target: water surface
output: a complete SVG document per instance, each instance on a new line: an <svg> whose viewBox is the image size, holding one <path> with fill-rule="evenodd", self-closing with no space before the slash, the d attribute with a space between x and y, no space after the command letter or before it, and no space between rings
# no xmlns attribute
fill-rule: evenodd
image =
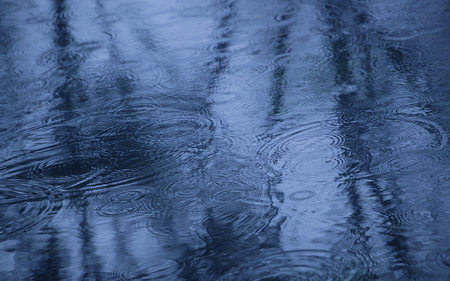
<svg viewBox="0 0 450 281"><path fill-rule="evenodd" d="M450 276L450 56L450 2L443 0L415 1L409 0L369 1L179 0L44 0L0 1L0 272L2 280L449 280Z"/></svg>

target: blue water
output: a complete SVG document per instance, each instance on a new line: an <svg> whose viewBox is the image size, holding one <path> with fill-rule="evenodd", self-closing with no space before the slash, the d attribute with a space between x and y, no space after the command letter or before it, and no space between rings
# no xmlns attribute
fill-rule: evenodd
<svg viewBox="0 0 450 281"><path fill-rule="evenodd" d="M0 1L0 280L450 280L450 2L446 0L315 1L231 0L39 0Z"/></svg>

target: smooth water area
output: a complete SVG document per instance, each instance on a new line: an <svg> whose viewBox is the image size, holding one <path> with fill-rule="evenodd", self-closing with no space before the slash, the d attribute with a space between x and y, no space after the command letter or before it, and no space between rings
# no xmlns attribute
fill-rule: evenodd
<svg viewBox="0 0 450 281"><path fill-rule="evenodd" d="M446 0L382 0L378 1L324 0L42 0L0 1L0 280L450 280L450 2Z"/></svg>

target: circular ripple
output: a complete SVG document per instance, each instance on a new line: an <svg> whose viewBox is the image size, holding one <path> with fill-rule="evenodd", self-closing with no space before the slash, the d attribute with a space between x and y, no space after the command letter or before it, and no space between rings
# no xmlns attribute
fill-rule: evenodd
<svg viewBox="0 0 450 281"><path fill-rule="evenodd" d="M321 173L334 170L338 172L342 170L347 164L347 159L338 155L331 156L327 156L328 151L324 151L323 153L317 156L313 155L306 154L294 155L290 155L289 159L283 166L283 168L288 169L292 173L299 173L303 175L320 175Z"/></svg>
<svg viewBox="0 0 450 281"><path fill-rule="evenodd" d="M59 198L65 194L69 196L68 191L80 191L89 186L101 177L107 174L106 164L109 159L103 155L82 155L72 156L63 154L64 148L61 143L48 143L47 139L40 148L38 139L34 140L37 147L35 150L27 151L25 153L16 155L0 163L0 175L6 179L19 181L23 182L32 187L29 191L38 189L52 197Z"/></svg>
<svg viewBox="0 0 450 281"><path fill-rule="evenodd" d="M118 100L110 101L99 110L96 114L100 116L107 114L117 118L119 122L122 121L133 121L137 119L141 120L143 118L151 116L153 110L157 108L161 108L162 104L160 99L149 97L138 97L134 98L126 98Z"/></svg>
<svg viewBox="0 0 450 281"><path fill-rule="evenodd" d="M402 155L389 155L377 162L372 167L372 172L379 175L387 173L409 173L423 171L434 165L436 162L436 155L428 155L423 152L416 151L414 154L410 153Z"/></svg>
<svg viewBox="0 0 450 281"><path fill-rule="evenodd" d="M290 194L289 194L288 198L291 200L296 201L301 201L310 199L316 196L316 193L312 191L304 190L302 191L297 191Z"/></svg>
<svg viewBox="0 0 450 281"><path fill-rule="evenodd" d="M335 130L329 122L313 122L302 126L293 130L287 130L287 132L273 137L261 147L257 153L258 157L265 162L269 161L270 165L279 170L286 170L292 173L300 172L309 175L318 173L320 168L330 170L337 169L345 165L345 158L337 156L337 150L331 150L323 151L323 146L336 144L337 141L343 141L338 138L334 138L324 132ZM312 160L316 164L311 164Z"/></svg>
<svg viewBox="0 0 450 281"><path fill-rule="evenodd" d="M378 209L379 213L383 215L385 219L385 224L389 227L402 227L410 225L418 226L417 225L425 224L432 221L431 211L425 210L420 210L416 209L411 206L406 207L398 208L392 210L383 208L379 210Z"/></svg>
<svg viewBox="0 0 450 281"><path fill-rule="evenodd" d="M98 208L96 208L96 213L101 216L116 216L127 215L138 212L143 212L143 206L145 205L146 197L145 199L146 193L140 190L123 190L119 191L114 191L103 193L97 198L102 202Z"/></svg>
<svg viewBox="0 0 450 281"><path fill-rule="evenodd" d="M426 116L434 112L430 105L435 103L431 98L423 97L419 98L415 96L409 95L407 96L397 96L394 98L385 99L378 103L380 107L388 108L387 109L388 114L392 115L401 114L405 116L415 116L419 117L422 116Z"/></svg>
<svg viewBox="0 0 450 281"><path fill-rule="evenodd" d="M101 216L116 216L127 215L136 211L138 207L134 206L130 206L114 205L102 205L96 209L97 214Z"/></svg>
<svg viewBox="0 0 450 281"><path fill-rule="evenodd" d="M177 157L183 157L195 152L200 149L204 149L211 138L216 125L214 119L200 115L190 115L173 114L171 117L169 113L164 120L154 120L154 122L142 126L138 129L134 138L135 141L146 145L151 144L157 144L164 147L175 153Z"/></svg>
<svg viewBox="0 0 450 281"><path fill-rule="evenodd" d="M404 151L419 150L442 149L447 145L448 137L444 129L436 123L425 119L408 117L408 118L400 116L396 118L387 118L384 122L376 124L372 124L371 129L376 133L380 133L380 137L369 139L367 142L373 147L380 147L380 149L395 151L396 153Z"/></svg>
<svg viewBox="0 0 450 281"><path fill-rule="evenodd" d="M372 272L373 262L367 257L360 254L356 254L348 252L345 256L325 250L306 250L279 251L273 250L260 251L253 255L250 253L243 254L244 258L239 261L239 266L231 270L225 275L217 280L224 280L236 279L245 280L368 280L372 279L374 275Z"/></svg>
<svg viewBox="0 0 450 281"><path fill-rule="evenodd" d="M265 154L264 152L272 153L279 154L275 151L284 152L288 151L290 146L297 141L302 141L309 137L317 133L317 137L322 137L317 130L334 130L335 126L331 123L335 120L324 120L303 124L295 125L295 128L285 129L284 127L279 129L285 131L284 133L275 135L270 137L269 141L262 146L258 152L258 154Z"/></svg>
<svg viewBox="0 0 450 281"><path fill-rule="evenodd" d="M160 188L159 188L154 192L159 196L166 196L169 198L176 198L187 199L195 197L201 193L202 191L201 185L197 183L193 179L189 179L182 175L177 175L173 177L174 180L164 185Z"/></svg>
<svg viewBox="0 0 450 281"><path fill-rule="evenodd" d="M205 55L214 56L226 55L228 56L234 54L245 51L251 46L252 46L252 42L247 40L240 40L237 42L233 42L228 40L225 33L221 31L217 34L213 35L213 39L217 40L209 44L208 44L200 49L197 54L198 56ZM214 66L220 62L214 58L210 63Z"/></svg>
<svg viewBox="0 0 450 281"><path fill-rule="evenodd" d="M240 198L245 198L250 201L252 197L256 199L261 197L266 187L267 179L264 178L264 175L258 174L253 174L256 172L249 167L239 168L239 170L232 179L229 175L223 173L217 174L212 174L208 180L209 182L214 183L207 186L208 191L212 198L215 198L218 194L219 196L217 197L228 196L222 193L230 192L235 195L240 194ZM218 167L214 167L214 168L221 169Z"/></svg>
<svg viewBox="0 0 450 281"><path fill-rule="evenodd" d="M31 178L46 181L52 184L62 184L73 183L90 177L90 175L98 174L102 169L96 165L97 159L92 159L85 157L73 157L69 158L61 157L59 158L55 158L47 161L43 161L32 166L28 173Z"/></svg>
<svg viewBox="0 0 450 281"><path fill-rule="evenodd" d="M177 116L166 120L161 120L160 122L142 127L138 133L139 134L144 131L152 131L157 136L163 138L168 138L172 137L177 136L177 138L189 135L194 135L199 133L205 129L212 132L215 126L213 120L208 118L202 118L201 116L195 117L181 116Z"/></svg>
<svg viewBox="0 0 450 281"><path fill-rule="evenodd" d="M326 136L331 139L331 146L335 147L336 148L340 148L344 145L345 141L345 136L341 133L337 133L333 134L327 134Z"/></svg>
<svg viewBox="0 0 450 281"><path fill-rule="evenodd" d="M138 84L138 77L134 73L129 70L125 69L125 66L122 66L123 69L118 70L114 68L113 64L105 66L105 71L102 71L101 76L97 77L97 82L101 90L104 91L116 89L120 91L121 93L125 93L130 92L136 88ZM136 66L131 63L127 63L130 68ZM121 65L127 64L125 62L121 62ZM109 71L109 69L113 69L113 71Z"/></svg>
<svg viewBox="0 0 450 281"><path fill-rule="evenodd" d="M422 148L418 145L424 146L427 148L436 148L441 149L447 145L448 138L446 132L435 122L424 119L408 118L409 119L404 118L400 119L387 119L392 122L404 123L402 127L407 129L402 130L407 131L408 135L400 137L403 141L408 140L408 145L413 143L415 148Z"/></svg>
<svg viewBox="0 0 450 281"><path fill-rule="evenodd" d="M67 122L81 117L84 116L81 112L71 111L72 112L62 113L57 113L47 116L42 119L42 124L46 126L50 126L61 125Z"/></svg>
<svg viewBox="0 0 450 281"><path fill-rule="evenodd" d="M429 35L435 33L439 33L444 31L448 28L438 26L438 27L423 29L425 28L412 28L401 30L396 30L392 32L385 33L383 37L383 39L390 41L399 42L406 41Z"/></svg>
<svg viewBox="0 0 450 281"><path fill-rule="evenodd" d="M90 52L99 48L100 44L96 42L86 42L86 43L74 45L67 49L62 50L57 48L54 48L47 51L40 56L37 61L39 65L46 66L57 65L55 70L60 69L66 69L75 68L83 61L87 58Z"/></svg>

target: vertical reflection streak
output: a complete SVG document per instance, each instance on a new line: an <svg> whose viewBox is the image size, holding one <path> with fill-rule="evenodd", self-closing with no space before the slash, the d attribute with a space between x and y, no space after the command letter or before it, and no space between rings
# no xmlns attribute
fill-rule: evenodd
<svg viewBox="0 0 450 281"><path fill-rule="evenodd" d="M341 133L345 138L348 151L343 151L343 156L347 158L348 168L340 175L344 180L340 185L346 192L350 200L353 210L349 223L352 228L349 232L354 233L359 237L365 237L359 240L363 251L367 251L367 255L372 256L375 249L369 242L370 236L364 226L368 224L369 220L365 214L365 209L362 204L361 190L364 186L361 176L369 180L367 184L368 188L375 196L377 203L381 205L381 210L395 211L394 203L398 201L394 192L390 192L393 200L385 200L382 189L378 184L377 175L372 173L370 164L372 160L371 148L364 145L363 135L372 135L365 122L373 123L375 118L379 118L379 116L372 114L367 109L375 107L377 102L372 81L373 80L362 78L367 82L356 92L351 89L357 83L352 68L353 57L357 57L355 52L362 52L362 62L366 75L373 73L368 38L359 31L355 31L358 24L365 23L368 19L368 14L363 10L367 8L361 7L355 12L355 7L360 6L350 1L337 3L330 1L325 4L326 23L330 26L331 37L332 61L336 70L335 83L345 92L338 95L337 113L339 117ZM406 237L399 231L394 230L389 227L383 213L378 213L383 221L381 236L388 235L392 239L386 242L386 246L392 249L393 254L392 258L401 264L401 268L406 276L411 276ZM358 103L358 100L364 92L365 106L361 107ZM348 35L349 28L355 36ZM348 23L356 19L356 23Z"/></svg>
<svg viewBox="0 0 450 281"><path fill-rule="evenodd" d="M41 261L33 275L33 280L61 280L66 277L63 273L63 269L62 258L65 256L61 254L61 248L65 247L60 242L58 238L58 232L53 228L44 228L45 232L49 236L47 244L43 251Z"/></svg>
<svg viewBox="0 0 450 281"><path fill-rule="evenodd" d="M75 106L76 106L75 93L83 93L85 87L81 82L81 78L77 77L79 68L82 61L72 48L75 41L71 33L68 18L68 10L66 0L54 0L54 27L55 35L54 44L58 51L57 56L58 69L64 78L63 84L56 89L55 96L63 100L58 109L64 112L66 121L70 120ZM84 278L91 278L92 274L96 280L100 280L99 272L102 272L98 263L99 260L95 253L96 248L93 242L92 227L88 221L88 207L89 203L87 198L79 198L73 202L74 206L81 209L81 220L78 227L81 243L81 249L83 273ZM66 126L59 129L63 131L56 134L64 137L60 140L62 147L66 149L72 161L79 161L76 157L80 152L79 141L76 137L78 133L74 127ZM82 191L74 193L80 196Z"/></svg>
<svg viewBox="0 0 450 281"><path fill-rule="evenodd" d="M219 277L237 262L231 260L232 250L237 250L237 245L239 245L239 237L235 237L232 223L223 223L215 217L220 215L214 213L213 208L208 207L205 214L206 218L204 224L206 232L202 239L205 244L202 248L198 249L193 248L188 245L184 245L184 253L182 260L189 265L184 267L178 276L186 280L203 280L208 276L212 276ZM215 45L213 57L205 66L208 71L209 78L207 81L207 94L210 96L215 94L219 89L220 80L229 68L229 59L228 51L230 44L230 40L233 34L233 29L232 24L237 15L237 9L235 1L221 0L219 4L220 11L227 11L219 18L215 31L217 37ZM207 169L206 167L211 160L209 159L199 159L198 163L199 167L195 170L199 172L201 178L208 180ZM214 138L211 137L204 148L205 151L212 147ZM202 111L209 112L210 104L206 103ZM209 268L201 268L206 264L214 264ZM229 252L229 256L223 254ZM173 227L169 228L175 232Z"/></svg>
<svg viewBox="0 0 450 281"><path fill-rule="evenodd" d="M287 59L291 50L289 43L289 36L291 31L292 19L294 14L291 10L294 5L291 1L287 1L287 6L286 11L276 17L276 19L280 25L277 29L275 40L275 46L274 50L276 63L276 67L273 73L270 91L272 110L271 114L275 119L278 114L282 113L283 99L287 85L286 79L287 71Z"/></svg>
<svg viewBox="0 0 450 281"><path fill-rule="evenodd" d="M287 83L286 78L288 70L287 63L291 49L289 45L289 38L293 23L292 19L295 15L297 9L293 9L294 5L291 1L285 1L286 3L282 13L273 17L280 23L275 34L275 40L274 55L277 65L273 72L269 94L271 101L272 110L269 114L270 123L270 127L273 128L276 122L284 120L278 116L283 113L283 99L285 95L285 91L288 86ZM280 191L276 191L275 188L277 184L281 183L282 179L278 172L274 171L270 172L274 172L275 176L270 177L267 182L267 195L269 199L271 211L271 215L265 229L269 227L274 219L278 216L279 210L274 201L274 195L279 199L284 198L284 193ZM287 219L283 216L276 224L275 229L278 229L277 236L280 236L281 224ZM272 243L276 241L279 243L279 237L272 240Z"/></svg>
<svg viewBox="0 0 450 281"><path fill-rule="evenodd" d="M191 280L404 279L421 280L445 278L449 267L447 194L448 138L448 67L444 55L448 41L447 19L419 18L417 24L408 24L423 15L449 16L448 2L441 0L414 6L415 1L384 1L322 0L319 8L312 2L223 0L184 2L179 0L137 1L80 0L0 1L0 118L0 156L0 267L1 278L32 280L178 279Z"/></svg>

